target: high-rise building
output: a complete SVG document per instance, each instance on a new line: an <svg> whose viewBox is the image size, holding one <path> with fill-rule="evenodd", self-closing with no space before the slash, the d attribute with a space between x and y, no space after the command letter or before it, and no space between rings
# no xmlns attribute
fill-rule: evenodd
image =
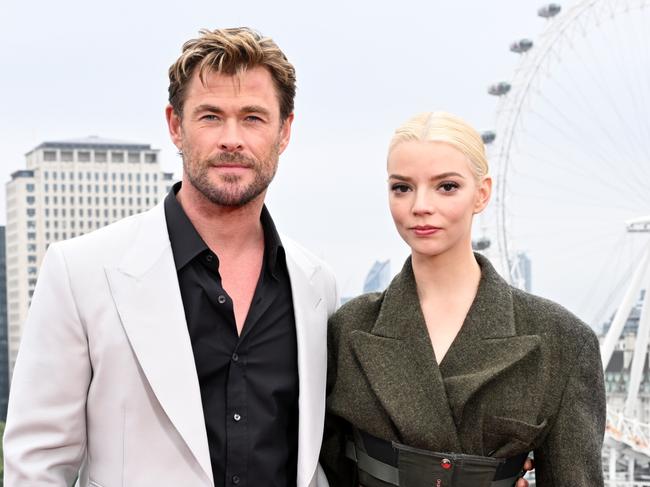
<svg viewBox="0 0 650 487"><path fill-rule="evenodd" d="M371 268L366 277L363 288L363 293L376 292L380 292L386 289L386 288L390 282L391 277L390 268L390 260L384 261L376 261Z"/></svg>
<svg viewBox="0 0 650 487"><path fill-rule="evenodd" d="M44 142L26 154L26 168L14 172L6 187L7 224L6 229L9 368L12 373L23 326L36 282L39 266L50 242L72 238L99 228L119 219L145 210L155 205L166 193L173 182L173 174L161 171L158 151L149 145L89 137L83 139L49 142Z"/></svg>
<svg viewBox="0 0 650 487"><path fill-rule="evenodd" d="M7 313L6 290L6 258L5 227L0 225L0 420L5 421L6 417L9 387L9 372L8 351L7 328Z"/></svg>

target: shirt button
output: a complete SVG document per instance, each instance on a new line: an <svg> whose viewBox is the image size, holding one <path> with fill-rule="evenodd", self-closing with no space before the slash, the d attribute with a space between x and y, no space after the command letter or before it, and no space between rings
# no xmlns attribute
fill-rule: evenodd
<svg viewBox="0 0 650 487"><path fill-rule="evenodd" d="M213 260L213 255L211 254L207 254L205 258L206 262L211 263Z"/></svg>
<svg viewBox="0 0 650 487"><path fill-rule="evenodd" d="M237 353L233 353L232 355L232 359L235 363L236 362L239 360L239 357Z"/></svg>
<svg viewBox="0 0 650 487"><path fill-rule="evenodd" d="M238 475L234 475L232 478L232 483L236 485L240 483L240 477Z"/></svg>
<svg viewBox="0 0 650 487"><path fill-rule="evenodd" d="M226 297L223 295L219 295L217 299L219 304L224 304L226 301Z"/></svg>
<svg viewBox="0 0 650 487"><path fill-rule="evenodd" d="M241 416L239 414L235 413L233 417L233 419L237 422L239 422L241 420Z"/></svg>

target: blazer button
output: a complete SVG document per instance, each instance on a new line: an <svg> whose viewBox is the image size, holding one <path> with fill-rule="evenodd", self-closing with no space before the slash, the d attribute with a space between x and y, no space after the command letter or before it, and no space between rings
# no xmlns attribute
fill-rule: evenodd
<svg viewBox="0 0 650 487"><path fill-rule="evenodd" d="M223 295L219 295L217 299L218 303L220 304L224 304L226 301L226 297Z"/></svg>
<svg viewBox="0 0 650 487"><path fill-rule="evenodd" d="M241 420L241 416L239 414L235 413L233 417L234 421L239 422Z"/></svg>
<svg viewBox="0 0 650 487"><path fill-rule="evenodd" d="M232 483L236 485L240 483L240 477L238 475L234 475L232 478Z"/></svg>

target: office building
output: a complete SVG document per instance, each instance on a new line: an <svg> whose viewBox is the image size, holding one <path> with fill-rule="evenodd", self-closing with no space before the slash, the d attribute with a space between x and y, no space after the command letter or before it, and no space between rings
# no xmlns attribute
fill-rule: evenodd
<svg viewBox="0 0 650 487"><path fill-rule="evenodd" d="M50 242L72 238L99 228L119 219L145 210L155 205L166 193L173 182L173 174L161 171L158 151L149 145L102 139L97 136L74 140L44 142L26 154L26 167L13 173L6 187L7 221L6 233L8 330L9 360L10 373L13 368L24 322L36 282L39 266Z"/></svg>

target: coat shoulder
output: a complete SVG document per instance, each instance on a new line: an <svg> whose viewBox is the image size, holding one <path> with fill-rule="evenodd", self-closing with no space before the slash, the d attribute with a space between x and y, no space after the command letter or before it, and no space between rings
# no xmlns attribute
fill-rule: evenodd
<svg viewBox="0 0 650 487"><path fill-rule="evenodd" d="M369 332L375 323L382 304L385 292L374 292L361 295L348 301L339 308L330 319L329 324L330 332L335 335L347 334L355 330Z"/></svg>
<svg viewBox="0 0 650 487"><path fill-rule="evenodd" d="M538 334L553 343L555 347L565 348L574 353L579 352L587 341L597 345L598 339L594 330L573 313L561 305L548 299L525 292L516 288L512 288L513 305L516 325L520 333L533 334Z"/></svg>

